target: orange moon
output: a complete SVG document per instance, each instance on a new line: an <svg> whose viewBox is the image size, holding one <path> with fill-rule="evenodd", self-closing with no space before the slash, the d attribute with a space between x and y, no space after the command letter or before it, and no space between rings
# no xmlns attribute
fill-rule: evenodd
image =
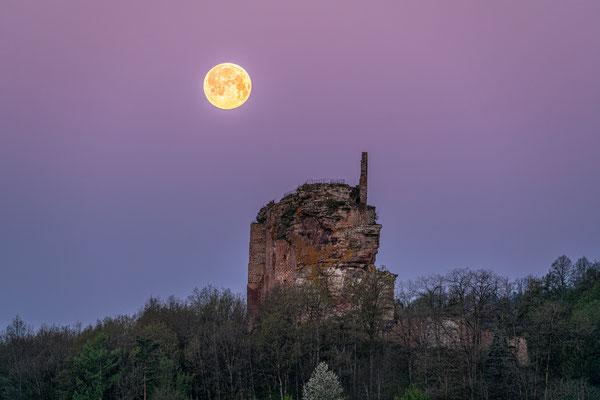
<svg viewBox="0 0 600 400"><path fill-rule="evenodd" d="M249 75L241 66L231 63L223 63L215 66L207 73L204 82L204 93L209 102L216 107L223 109L233 109L239 107L246 102L251 92L251 80Z"/></svg>

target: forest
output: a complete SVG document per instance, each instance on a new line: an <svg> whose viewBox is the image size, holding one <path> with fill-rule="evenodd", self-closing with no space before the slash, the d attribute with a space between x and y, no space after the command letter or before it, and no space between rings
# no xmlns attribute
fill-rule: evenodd
<svg viewBox="0 0 600 400"><path fill-rule="evenodd" d="M562 255L552 264L544 277L529 276L512 281L489 270L455 269L444 275L432 275L410 282L396 282L392 320L386 310L385 292L387 275L383 266L372 272L346 295L352 307L345 313L332 313L331 297L325 285L275 288L266 298L257 316L248 318L244 296L210 286L194 290L188 298L149 299L136 314L108 317L90 326L43 326L35 331L18 316L0 335L0 400L51 399L183 399L302 399L302 390L317 365L324 361L339 378L346 399L600 399L600 263L581 258L575 262Z"/></svg>

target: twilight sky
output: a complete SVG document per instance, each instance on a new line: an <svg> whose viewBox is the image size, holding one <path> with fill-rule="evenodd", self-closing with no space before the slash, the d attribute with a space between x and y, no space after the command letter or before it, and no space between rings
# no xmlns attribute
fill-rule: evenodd
<svg viewBox="0 0 600 400"><path fill-rule="evenodd" d="M18 313L29 324L91 322L109 315L135 312L151 295L184 297L207 283L245 293L250 223L261 206L311 178L345 178L347 183L358 183L360 151L370 151L369 204L376 206L383 228L378 262L405 280L458 267L487 268L512 278L544 273L557 256L600 258L600 2L596 0L561 1L431 1L427 0L359 1L306 0L302 1L104 1L100 2L3 0L0 10L0 330ZM208 104L201 90L205 72L221 61L238 63L250 73L254 85L249 101L238 110L222 111Z"/></svg>

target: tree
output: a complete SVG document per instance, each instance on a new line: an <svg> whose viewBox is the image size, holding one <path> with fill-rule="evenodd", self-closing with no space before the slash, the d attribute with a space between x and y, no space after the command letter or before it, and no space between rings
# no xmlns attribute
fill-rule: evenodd
<svg viewBox="0 0 600 400"><path fill-rule="evenodd" d="M411 386L411 387L405 389L403 394L400 398L396 396L395 396L394 400L429 400L429 398L424 392L419 389L415 387Z"/></svg>
<svg viewBox="0 0 600 400"><path fill-rule="evenodd" d="M479 368L482 358L482 334L485 328L493 323L496 316L501 283L500 277L488 270L479 270L457 269L450 272L447 277L449 294L448 312L450 320L443 323L441 329L450 341L455 343L454 347L459 349L457 362L461 364L461 373L465 374L465 379L460 379L465 382L469 398L474 399L478 397L478 384L481 378Z"/></svg>
<svg viewBox="0 0 600 400"><path fill-rule="evenodd" d="M513 384L508 378L509 367L508 362L508 353L505 347L501 336L496 329L490 349L484 364L484 375L486 382L488 399L493 400L499 400L509 398L509 387Z"/></svg>
<svg viewBox="0 0 600 400"><path fill-rule="evenodd" d="M270 392L273 384L278 387L280 399L284 399L285 395L289 393L292 388L292 382L290 378L302 354L302 350L299 336L301 331L300 326L303 313L301 298L301 288L276 286L266 297L260 308L253 331L254 343L257 359L266 378L266 382Z"/></svg>
<svg viewBox="0 0 600 400"><path fill-rule="evenodd" d="M28 325L17 315L7 327L5 331L0 337L0 345L4 344L5 346L0 347L0 385L0 398L6 398L18 400L25 399L32 395L31 374L31 364L32 358L30 352L33 334L31 327Z"/></svg>
<svg viewBox="0 0 600 400"><path fill-rule="evenodd" d="M118 369L120 354L120 349L116 349L109 351L107 347L108 341L108 337L102 331L93 338L86 342L80 355L74 359L74 368L76 376L76 390L72 400L102 400L105 392L119 379L120 375Z"/></svg>
<svg viewBox="0 0 600 400"><path fill-rule="evenodd" d="M536 365L536 371L541 370L543 374L544 400L549 399L550 381L551 376L555 369L553 367L562 365L560 358L563 354L565 346L561 343L565 337L565 329L569 329L566 325L565 316L566 309L563 303L557 300L551 300L541 304L530 312L529 317L530 322L528 347L531 347L533 360Z"/></svg>
<svg viewBox="0 0 600 400"><path fill-rule="evenodd" d="M563 297L571 282L573 273L573 268L571 260L567 256L563 255L558 258L552 265L548 273L545 278L546 289L547 289L549 293L554 294L561 298Z"/></svg>
<svg viewBox="0 0 600 400"><path fill-rule="evenodd" d="M586 273L593 265L586 257L581 257L583 258L578 259L573 268L572 273L570 277L570 282L571 287L575 287L579 285L583 280Z"/></svg>
<svg viewBox="0 0 600 400"><path fill-rule="evenodd" d="M571 400L575 399L588 400L600 400L600 389L588 384L585 380L569 380L563 381L561 380L554 383L550 397L552 400Z"/></svg>
<svg viewBox="0 0 600 400"><path fill-rule="evenodd" d="M174 362L163 356L160 361L156 385L150 398L153 400L182 400L189 399L190 387L190 376L178 370L178 369Z"/></svg>
<svg viewBox="0 0 600 400"><path fill-rule="evenodd" d="M360 328L363 335L363 342L360 346L368 351L368 385L365 389L369 398L376 392L380 398L381 392L380 380L382 367L380 362L383 358L385 346L387 342L384 337L384 332L389 331L393 322L394 314L394 307L393 296L395 275L388 272L384 265L366 272L362 279L352 283L349 289L352 308L348 315ZM358 379L355 373L354 380Z"/></svg>
<svg viewBox="0 0 600 400"><path fill-rule="evenodd" d="M17 315L13 320L11 325L7 326L7 327L3 336L3 340L7 342L12 341L22 341L32 336L33 332L32 328L28 325Z"/></svg>
<svg viewBox="0 0 600 400"><path fill-rule="evenodd" d="M140 364L143 372L143 399L146 400L147 398L148 383L152 380L154 373L154 360L158 356L156 351L159 347L160 343L151 339L137 336L136 341L137 344L135 354L136 361Z"/></svg>
<svg viewBox="0 0 600 400"><path fill-rule="evenodd" d="M193 397L210 399L233 398L237 397L246 398L253 398L252 389L249 384L252 371L250 367L249 334L245 300L229 290L219 290L211 286L207 286L201 290L195 289L193 293L188 299L188 306L192 314L188 319L191 329L187 335L182 338L184 343L184 360L185 372L192 376L191 384Z"/></svg>
<svg viewBox="0 0 600 400"><path fill-rule="evenodd" d="M330 370L325 362L321 362L316 367L309 381L303 386L303 400L343 400L343 389L336 374Z"/></svg>

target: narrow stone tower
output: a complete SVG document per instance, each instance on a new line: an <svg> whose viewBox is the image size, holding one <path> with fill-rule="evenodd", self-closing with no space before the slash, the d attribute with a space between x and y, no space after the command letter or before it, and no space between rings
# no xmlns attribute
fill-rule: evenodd
<svg viewBox="0 0 600 400"><path fill-rule="evenodd" d="M366 205L367 203L367 181L368 159L368 152L362 152L361 165L361 172L359 184L359 200L361 204Z"/></svg>

